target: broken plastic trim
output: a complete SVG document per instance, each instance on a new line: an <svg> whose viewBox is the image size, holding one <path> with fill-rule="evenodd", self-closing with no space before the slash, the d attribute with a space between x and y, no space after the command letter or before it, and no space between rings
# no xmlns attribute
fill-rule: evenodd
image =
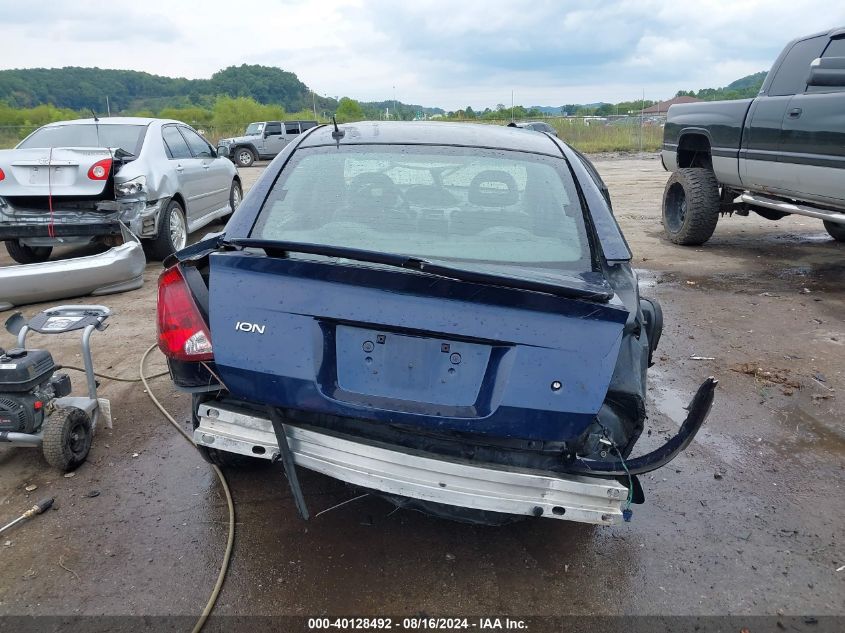
<svg viewBox="0 0 845 633"><path fill-rule="evenodd" d="M705 421L711 409L718 380L711 376L702 383L688 407L688 415L677 433L662 446L646 455L626 460L627 473L621 460L603 461L576 459L566 469L566 473L595 477L627 477L629 472L632 476L647 473L665 466L689 445Z"/></svg>

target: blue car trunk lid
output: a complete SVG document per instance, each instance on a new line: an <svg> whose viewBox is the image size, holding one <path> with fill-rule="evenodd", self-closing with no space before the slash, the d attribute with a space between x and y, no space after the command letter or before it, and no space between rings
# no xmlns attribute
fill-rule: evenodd
<svg viewBox="0 0 845 633"><path fill-rule="evenodd" d="M594 418L604 399L616 362L627 312L620 302L596 303L540 293L457 281L422 274L362 265L341 265L297 259L271 258L248 253L217 253L210 257L210 324L216 367L232 395L252 402L368 420L525 439L564 440L577 438Z"/></svg>

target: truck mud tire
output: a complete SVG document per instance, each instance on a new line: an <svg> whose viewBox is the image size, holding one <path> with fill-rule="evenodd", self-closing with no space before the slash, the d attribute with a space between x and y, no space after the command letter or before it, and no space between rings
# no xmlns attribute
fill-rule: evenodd
<svg viewBox="0 0 845 633"><path fill-rule="evenodd" d="M252 166L256 158L254 153L249 147L238 147L234 153L234 159L237 166L242 167L248 167Z"/></svg>
<svg viewBox="0 0 845 633"><path fill-rule="evenodd" d="M184 247L187 243L187 224L184 211L180 203L176 200L171 199L166 205L159 222L159 228L156 237L148 243L147 252L152 259L162 260Z"/></svg>
<svg viewBox="0 0 845 633"><path fill-rule="evenodd" d="M824 221L824 225L829 235L839 242L845 242L845 224L841 224L828 221Z"/></svg>
<svg viewBox="0 0 845 633"><path fill-rule="evenodd" d="M671 242L682 245L701 245L711 237L718 221L720 202L718 183L712 171L704 168L684 168L672 173L664 190L663 205L663 224L665 234Z"/></svg>
<svg viewBox="0 0 845 633"><path fill-rule="evenodd" d="M48 463L55 468L65 472L75 469L85 461L91 447L93 436L91 421L85 411L74 407L60 408L54 410L43 424L43 453Z"/></svg>
<svg viewBox="0 0 845 633"><path fill-rule="evenodd" d="M6 249L13 260L21 264L41 263L48 260L52 251L52 247L31 247L23 244L18 240L7 240L5 243Z"/></svg>

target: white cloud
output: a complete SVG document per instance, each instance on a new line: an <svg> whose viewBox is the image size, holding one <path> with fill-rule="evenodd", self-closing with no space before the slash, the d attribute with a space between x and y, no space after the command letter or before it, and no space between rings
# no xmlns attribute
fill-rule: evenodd
<svg viewBox="0 0 845 633"><path fill-rule="evenodd" d="M275 65L293 72L320 94L369 100L393 98L394 86L399 100L454 109L468 105L478 108L509 102L512 89L518 103L556 105L573 102L615 101L640 97L666 98L678 90L724 85L745 74L767 69L783 45L792 38L845 23L845 5L823 2L701 0L694 2L648 0L594 3L587 0L512 0L500 3L478 0L421 0L401 4L384 0L193 1L147 0L143 3L115 0L109 3L75 0L24 4L0 0L4 45L0 68L71 65L128 68L173 76L206 77L224 66L252 63Z"/></svg>

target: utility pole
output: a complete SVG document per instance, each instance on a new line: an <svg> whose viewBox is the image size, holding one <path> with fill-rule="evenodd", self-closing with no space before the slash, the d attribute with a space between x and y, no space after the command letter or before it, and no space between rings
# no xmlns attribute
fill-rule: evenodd
<svg viewBox="0 0 845 633"><path fill-rule="evenodd" d="M313 90L314 89L311 89L312 95L312 106L315 120L317 120L316 101L315 94Z"/></svg>
<svg viewBox="0 0 845 633"><path fill-rule="evenodd" d="M397 86L393 85L393 117L394 119L398 118L397 116L397 112L396 91L396 87Z"/></svg>
<svg viewBox="0 0 845 633"><path fill-rule="evenodd" d="M111 116L110 111L110 107L109 98L107 94L106 96L107 112L107 116L109 117Z"/></svg>
<svg viewBox="0 0 845 633"><path fill-rule="evenodd" d="M643 138L644 116L644 96L645 92L643 88L641 107L641 115L640 130L639 147L639 151L641 155L643 148Z"/></svg>
<svg viewBox="0 0 845 633"><path fill-rule="evenodd" d="M514 120L514 92L512 89L512 106L511 111L512 109L511 116L512 114L511 119L512 123Z"/></svg>

